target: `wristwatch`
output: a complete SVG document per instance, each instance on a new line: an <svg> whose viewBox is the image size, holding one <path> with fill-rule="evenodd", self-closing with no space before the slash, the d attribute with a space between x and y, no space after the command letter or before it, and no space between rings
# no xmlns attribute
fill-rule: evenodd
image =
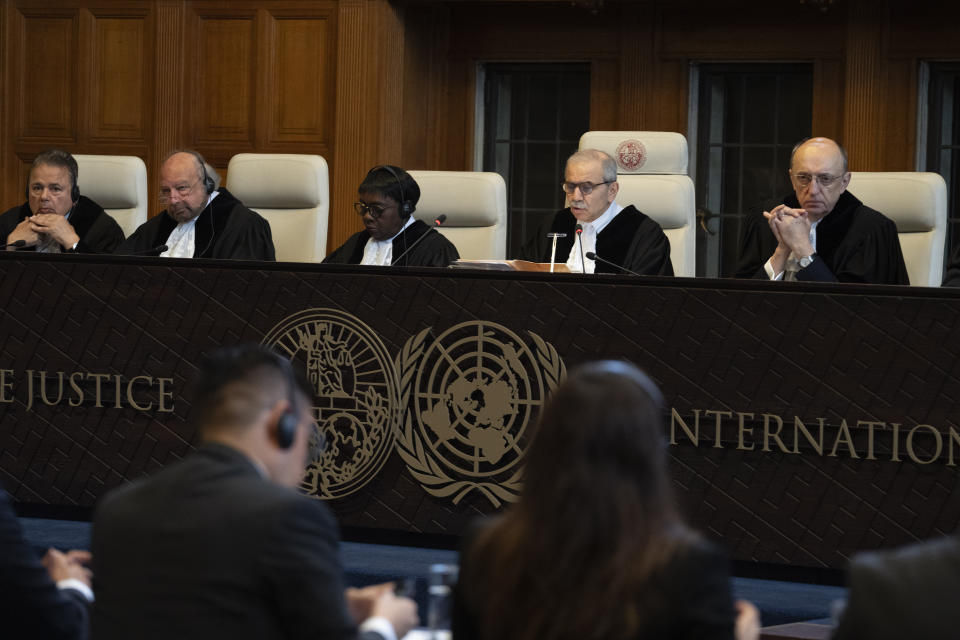
<svg viewBox="0 0 960 640"><path fill-rule="evenodd" d="M799 261L799 265L801 268L805 268L809 266L813 261L816 256L816 252L811 254L800 258Z"/></svg>

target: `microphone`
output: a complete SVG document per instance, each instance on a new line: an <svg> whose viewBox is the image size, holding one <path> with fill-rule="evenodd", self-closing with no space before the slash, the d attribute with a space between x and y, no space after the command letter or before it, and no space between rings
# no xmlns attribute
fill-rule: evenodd
<svg viewBox="0 0 960 640"><path fill-rule="evenodd" d="M427 232L424 233L406 249L401 254L401 255L392 262L392 266L400 266L399 264L400 260L406 256L412 249L428 235L430 231L435 231L437 227L441 226L448 217L444 214L440 214L434 221L434 225L429 228Z"/></svg>
<svg viewBox="0 0 960 640"><path fill-rule="evenodd" d="M622 271L636 276L642 275L638 273L626 268L621 265L612 262L600 257L596 253L591 251L586 253L586 257L592 260L600 262L618 269Z"/></svg>
<svg viewBox="0 0 960 640"><path fill-rule="evenodd" d="M26 241L21 239L11 243L4 244L1 249L6 249L11 248L18 249L23 247L26 245Z"/></svg>
<svg viewBox="0 0 960 640"><path fill-rule="evenodd" d="M133 256L140 255L148 255L155 254L154 258L155 257L169 249L168 244L163 244L150 248L150 249L133 252L123 255L129 255Z"/></svg>
<svg viewBox="0 0 960 640"><path fill-rule="evenodd" d="M578 222L575 227L576 241L578 245L581 256L581 263L582 273L586 274L586 270L584 256L582 241L582 235L583 229L582 224Z"/></svg>

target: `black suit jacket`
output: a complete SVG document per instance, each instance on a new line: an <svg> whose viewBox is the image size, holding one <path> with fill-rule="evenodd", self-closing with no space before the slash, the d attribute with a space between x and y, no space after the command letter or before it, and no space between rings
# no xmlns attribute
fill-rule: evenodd
<svg viewBox="0 0 960 640"><path fill-rule="evenodd" d="M88 617L86 601L80 592L70 589L59 590L24 538L19 522L5 492L0 489L0 636L13 640L41 638L50 640L86 638Z"/></svg>
<svg viewBox="0 0 960 640"><path fill-rule="evenodd" d="M338 530L330 511L321 503L267 481L243 454L226 446L209 443L190 456L147 479L108 495L96 512L93 533L95 603L93 613L93 637L97 639L174 639L183 640L305 638L324 640L355 638L358 632L347 611L338 550Z"/></svg>
<svg viewBox="0 0 960 640"><path fill-rule="evenodd" d="M960 607L957 600L960 595L960 538L952 537L909 546L897 551L859 554L853 559L849 572L849 596L847 606L833 637L837 640L887 640L913 638L928 640L955 638L960 634Z"/></svg>

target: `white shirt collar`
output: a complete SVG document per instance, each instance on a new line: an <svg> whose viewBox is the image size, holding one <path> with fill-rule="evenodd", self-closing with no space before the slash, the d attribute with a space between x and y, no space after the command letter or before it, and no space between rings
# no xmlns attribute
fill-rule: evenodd
<svg viewBox="0 0 960 640"><path fill-rule="evenodd" d="M365 245L361 265L378 266L390 266L393 260L392 251L392 243L402 232L416 221L411 214L401 229L391 238L380 241L375 241L371 236Z"/></svg>
<svg viewBox="0 0 960 640"><path fill-rule="evenodd" d="M592 225L596 234L599 234L623 208L614 200L602 215L590 223L583 223Z"/></svg>

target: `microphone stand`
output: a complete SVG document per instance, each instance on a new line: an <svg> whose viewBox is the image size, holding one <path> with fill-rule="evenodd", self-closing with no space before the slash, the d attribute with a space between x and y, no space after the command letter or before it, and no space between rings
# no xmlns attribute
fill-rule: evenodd
<svg viewBox="0 0 960 640"><path fill-rule="evenodd" d="M427 232L424 233L405 250L401 254L399 257L392 261L392 266L400 266L399 263L401 259L405 257L408 253L432 231L439 233L436 229L445 221L447 217L445 214L440 214L434 221L434 225L429 228Z"/></svg>
<svg viewBox="0 0 960 640"><path fill-rule="evenodd" d="M622 271L636 276L642 275L629 269L621 265L614 263L603 258L599 256L594 252L587 252L586 257L592 260L600 262L618 269Z"/></svg>

